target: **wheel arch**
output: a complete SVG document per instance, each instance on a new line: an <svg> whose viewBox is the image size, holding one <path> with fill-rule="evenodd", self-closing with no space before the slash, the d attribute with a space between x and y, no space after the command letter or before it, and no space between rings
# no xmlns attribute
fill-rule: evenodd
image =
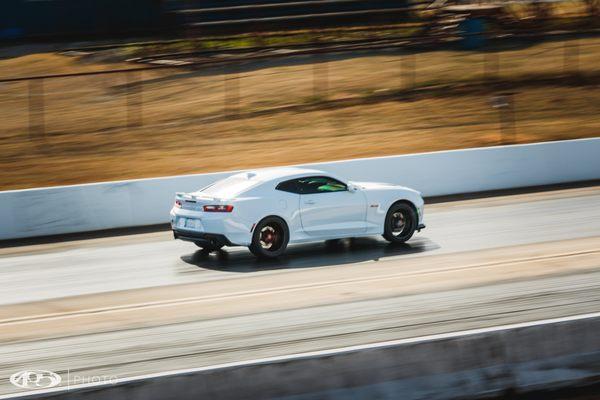
<svg viewBox="0 0 600 400"><path fill-rule="evenodd" d="M252 230L251 232L254 233L255 228L263 221L268 218L273 218L278 219L283 222L283 226L287 233L289 238L289 225L287 220L283 217L279 215L274 214L270 214L265 216L261 218L253 225Z"/></svg>
<svg viewBox="0 0 600 400"><path fill-rule="evenodd" d="M419 219L419 215L418 210L415 204L411 201L407 199L403 198L395 201L390 204L387 211L388 213L391 208L392 207L397 204L405 204L411 207L417 217L417 221Z"/></svg>
<svg viewBox="0 0 600 400"><path fill-rule="evenodd" d="M411 201L407 199L398 199L391 204L387 210L383 225L383 237L388 241L392 243L404 243L412 237L418 226L419 222L419 216L416 205ZM413 211L415 220L411 221L410 229L407 231L404 223L402 229L397 235L393 233L392 226L388 224L388 218L392 215L391 212L394 206L400 206L411 209Z"/></svg>

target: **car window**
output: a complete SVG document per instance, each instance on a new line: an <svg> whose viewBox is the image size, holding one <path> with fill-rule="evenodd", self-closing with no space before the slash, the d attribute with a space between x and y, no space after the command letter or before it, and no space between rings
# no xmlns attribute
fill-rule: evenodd
<svg viewBox="0 0 600 400"><path fill-rule="evenodd" d="M301 189L298 183L299 179L292 179L294 180L290 180L279 183L276 187L277 190L279 190L297 194L301 194Z"/></svg>
<svg viewBox="0 0 600 400"><path fill-rule="evenodd" d="M347 191L347 186L343 183L333 178L322 176L313 176L311 177L305 177L282 182L277 185L276 189L298 194L310 194L334 192Z"/></svg>
<svg viewBox="0 0 600 400"><path fill-rule="evenodd" d="M322 193L335 192L346 191L347 189L346 185L339 181L329 177L321 176L317 176L315 177L308 177L299 179L298 182L301 188L301 194L311 194Z"/></svg>

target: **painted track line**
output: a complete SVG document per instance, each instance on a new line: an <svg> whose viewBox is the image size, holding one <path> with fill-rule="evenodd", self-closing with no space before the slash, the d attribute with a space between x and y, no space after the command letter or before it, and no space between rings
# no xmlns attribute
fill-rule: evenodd
<svg viewBox="0 0 600 400"><path fill-rule="evenodd" d="M315 284L309 284L289 285L272 288L235 292L223 295L196 296L187 298L129 304L118 306L94 308L62 313L54 313L44 314L0 320L0 327L39 322L44 322L93 315L114 313L165 307L176 305L186 305L208 301L223 299L228 299L298 291L310 289L324 288L362 282L375 282L395 278L417 275L429 275L438 273L453 272L509 265L594 254L599 254L600 250L582 251L521 258L455 267L439 268L426 271L415 271L356 278L333 280Z"/></svg>

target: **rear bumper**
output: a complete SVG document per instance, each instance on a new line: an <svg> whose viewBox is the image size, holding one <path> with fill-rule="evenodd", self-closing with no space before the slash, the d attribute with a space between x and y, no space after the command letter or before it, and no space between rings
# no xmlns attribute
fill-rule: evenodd
<svg viewBox="0 0 600 400"><path fill-rule="evenodd" d="M173 229L174 238L186 241L197 242L201 244L214 245L235 246L225 235L209 233L188 231L184 230Z"/></svg>

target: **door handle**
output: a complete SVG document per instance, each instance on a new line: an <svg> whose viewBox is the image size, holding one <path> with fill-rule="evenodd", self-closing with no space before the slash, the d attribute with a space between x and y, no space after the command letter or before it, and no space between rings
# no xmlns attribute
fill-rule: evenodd
<svg viewBox="0 0 600 400"><path fill-rule="evenodd" d="M315 201L313 200L307 200L303 203L310 205L316 204L315 203Z"/></svg>

